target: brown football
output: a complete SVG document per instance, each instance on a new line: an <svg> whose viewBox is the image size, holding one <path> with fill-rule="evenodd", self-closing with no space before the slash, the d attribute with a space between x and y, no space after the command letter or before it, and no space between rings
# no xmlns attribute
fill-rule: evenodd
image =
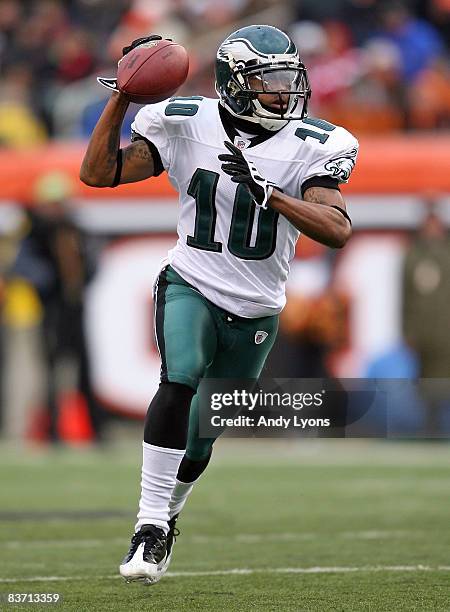
<svg viewBox="0 0 450 612"><path fill-rule="evenodd" d="M141 104L147 104L156 103L171 97L185 81L188 73L189 61L187 51L183 46L167 40L161 40L150 42L135 48L123 57L118 64L117 79L119 90L126 95L129 100Z"/></svg>

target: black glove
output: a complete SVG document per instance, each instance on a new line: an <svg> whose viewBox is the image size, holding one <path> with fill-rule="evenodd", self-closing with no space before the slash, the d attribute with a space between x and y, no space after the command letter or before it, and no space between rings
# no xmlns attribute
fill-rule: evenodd
<svg viewBox="0 0 450 612"><path fill-rule="evenodd" d="M124 56L130 52L132 50L137 47L145 44L152 41L158 40L162 40L162 36L153 34L146 37L143 37L133 40L131 44L128 46L123 47L122 51L123 55Z"/></svg>
<svg viewBox="0 0 450 612"><path fill-rule="evenodd" d="M152 41L162 40L162 37L159 35L153 34L146 37L143 37L133 40L131 44L127 46L123 47L122 51L123 57L130 52L130 51L139 46L144 45ZM97 81L106 88L111 90L118 91L117 83L117 79L113 78L97 77Z"/></svg>
<svg viewBox="0 0 450 612"><path fill-rule="evenodd" d="M260 175L255 165L251 162L246 160L241 150L230 142L226 141L223 143L232 154L220 154L217 158L225 163L221 167L226 174L230 175L233 182L245 184L254 200L256 205L266 209L268 200L272 194L275 184L267 180Z"/></svg>

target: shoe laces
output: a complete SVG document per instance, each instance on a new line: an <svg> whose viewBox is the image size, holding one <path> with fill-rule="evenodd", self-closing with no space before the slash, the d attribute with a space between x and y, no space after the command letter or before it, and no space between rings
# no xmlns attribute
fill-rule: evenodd
<svg viewBox="0 0 450 612"><path fill-rule="evenodd" d="M174 517L169 521L169 530L168 535L167 533L168 538L173 538L174 542L176 539L180 534L180 530L176 527L176 523L178 519L178 515Z"/></svg>
<svg viewBox="0 0 450 612"><path fill-rule="evenodd" d="M175 541L176 541L176 539L180 534L181 533L179 529L176 527L174 527L172 531L172 534Z"/></svg>
<svg viewBox="0 0 450 612"><path fill-rule="evenodd" d="M158 548L164 545L164 539L158 536L158 533L152 530L148 530L143 532L139 531L134 534L131 539L131 546L134 552L143 541L144 543L144 549L147 553L155 544ZM163 530L160 531L164 534Z"/></svg>

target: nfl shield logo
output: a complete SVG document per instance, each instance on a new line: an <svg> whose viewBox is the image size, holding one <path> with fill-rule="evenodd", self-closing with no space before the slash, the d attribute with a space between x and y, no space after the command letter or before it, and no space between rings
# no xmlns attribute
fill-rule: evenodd
<svg viewBox="0 0 450 612"><path fill-rule="evenodd" d="M241 150L247 148L250 143L250 141L244 138L237 136L236 136L234 140L234 143L237 148Z"/></svg>
<svg viewBox="0 0 450 612"><path fill-rule="evenodd" d="M256 345L263 343L266 338L268 337L268 333L264 331L257 331L255 334L255 344L258 344Z"/></svg>

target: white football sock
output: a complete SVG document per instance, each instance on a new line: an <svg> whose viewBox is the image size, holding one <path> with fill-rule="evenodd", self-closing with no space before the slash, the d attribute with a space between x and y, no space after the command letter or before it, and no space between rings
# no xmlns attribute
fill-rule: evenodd
<svg viewBox="0 0 450 612"><path fill-rule="evenodd" d="M138 520L135 527L137 532L143 524L152 524L162 528L167 534L169 515L169 504L172 492L176 482L176 476L180 464L185 452L184 450L164 448L156 446L143 442L143 459L141 485L141 496L139 504Z"/></svg>
<svg viewBox="0 0 450 612"><path fill-rule="evenodd" d="M188 497L191 492L196 481L189 483L185 483L180 481L176 478L176 483L173 489L169 505L169 517L171 518L174 516L179 514L183 508L186 502Z"/></svg>

